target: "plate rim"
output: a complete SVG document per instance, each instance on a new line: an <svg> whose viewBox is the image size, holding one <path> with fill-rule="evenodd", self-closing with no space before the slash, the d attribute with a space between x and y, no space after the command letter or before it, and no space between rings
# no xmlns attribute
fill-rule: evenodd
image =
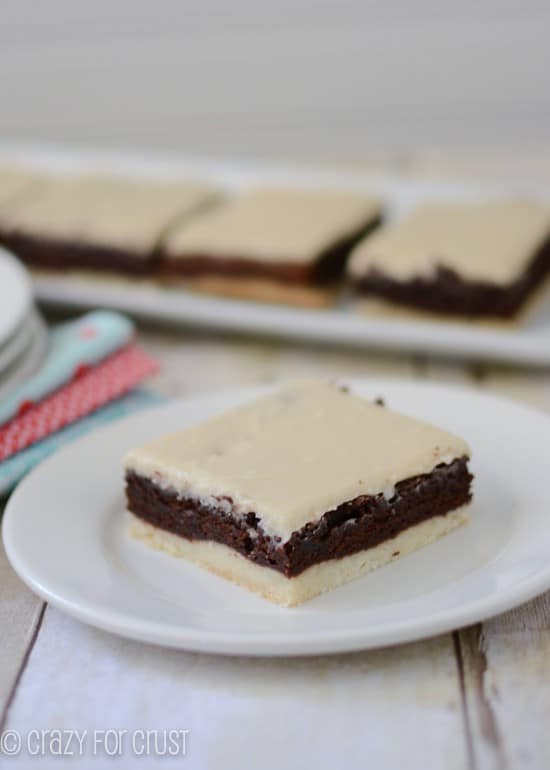
<svg viewBox="0 0 550 770"><path fill-rule="evenodd" d="M32 309L33 303L33 288L31 278L29 274L21 262L17 259L13 253L0 244L0 264L3 263L8 266L8 271L12 271L12 275L16 281L19 281L23 297L21 306L7 325L6 329L0 340L0 354L4 347L8 346L19 333L21 329L25 324Z"/></svg>
<svg viewBox="0 0 550 770"><path fill-rule="evenodd" d="M58 456L78 443L84 443L99 433L106 433L125 422L134 420L136 415L130 415L82 437L48 458L30 473L8 500L2 523L2 535L8 560L23 582L43 599L80 621L122 637L163 646L200 652L260 656L276 656L333 654L398 645L452 631L470 624L484 621L531 599L550 588L550 567L522 580L517 587L507 589L500 599L483 597L460 608L453 608L434 617L428 615L414 621L407 619L401 624L394 620L379 627L374 634L371 629L334 629L328 634L305 632L280 635L275 641L266 637L265 633L255 634L247 631L246 638L236 632L197 629L130 616L89 600L85 602L65 598L43 584L39 577L29 570L13 541L15 516L19 498L23 496L35 477L47 472L50 465L60 461ZM397 385L415 389L468 393L486 401L494 401L538 418L545 417L550 427L550 418L544 411L502 396L480 391L470 386L388 378L342 378L352 386L359 384L374 389ZM197 396L178 399L166 404L156 405L136 416L171 410L185 402L212 402L229 397L248 398L271 390L281 383L268 386L233 388Z"/></svg>
<svg viewBox="0 0 550 770"><path fill-rule="evenodd" d="M44 362L49 347L47 327L39 311L33 307L26 322L29 327L29 339L27 344L15 359L4 369L0 370L0 399L9 397L13 389L17 388L23 379L33 374Z"/></svg>
<svg viewBox="0 0 550 770"><path fill-rule="evenodd" d="M31 345L33 334L33 316L32 311L28 316L4 344L0 348L0 378L21 358L25 355Z"/></svg>

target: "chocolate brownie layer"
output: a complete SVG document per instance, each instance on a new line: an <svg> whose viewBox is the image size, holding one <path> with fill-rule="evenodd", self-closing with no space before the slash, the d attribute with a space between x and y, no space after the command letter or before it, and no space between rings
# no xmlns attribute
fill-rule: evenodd
<svg viewBox="0 0 550 770"><path fill-rule="evenodd" d="M286 283L299 284L312 284L326 283L337 279L343 271L347 257L353 246L380 224L381 218L376 218L352 234L331 245L312 262L258 261L238 257L216 257L216 255L185 255L185 257L171 257L167 254L161 255L161 271L167 274L192 277L202 275L253 277L268 278Z"/></svg>
<svg viewBox="0 0 550 770"><path fill-rule="evenodd" d="M136 254L131 251L118 248L66 241L14 232L0 233L0 243L15 254L28 265L35 267L60 270L69 269L102 270L112 270L141 275L151 273L156 261L153 254Z"/></svg>
<svg viewBox="0 0 550 770"><path fill-rule="evenodd" d="M253 562L276 570L289 578L298 575L311 566L328 560L341 558L375 546L394 537L405 529L433 517L443 515L470 502L472 477L467 466L467 458L463 457L447 465L438 465L432 472L398 482L392 499L387 499L383 494L360 496L324 514L318 521L308 524L293 534L287 542L281 543L280 539L266 536L254 511L238 518L203 505L199 501L179 496L176 492L159 487L150 480L131 471L126 474L126 492L128 509L139 518L159 528L191 540L209 540L229 546ZM231 504L233 500L226 498L224 502Z"/></svg>
<svg viewBox="0 0 550 770"><path fill-rule="evenodd" d="M433 278L419 277L409 281L398 281L378 270L372 269L355 284L361 294L378 296L395 303L439 313L461 315L469 317L492 317L511 318L517 313L530 294L550 273L550 238L545 243L534 257L528 270L515 282L507 286L500 286L486 282L475 282L464 279L455 272L441 265Z"/></svg>

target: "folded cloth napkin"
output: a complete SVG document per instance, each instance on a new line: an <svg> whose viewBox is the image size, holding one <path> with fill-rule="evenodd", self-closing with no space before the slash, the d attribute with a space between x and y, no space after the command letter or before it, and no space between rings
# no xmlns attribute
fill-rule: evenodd
<svg viewBox="0 0 550 770"><path fill-rule="evenodd" d="M156 371L157 363L133 343L119 351L90 369L83 370L78 377L37 404L28 406L23 412L0 428L0 461L3 461L50 435L96 410L131 390L146 377Z"/></svg>
<svg viewBox="0 0 550 770"><path fill-rule="evenodd" d="M31 406L42 400L86 370L128 344L134 336L134 327L128 319L117 313L105 311L95 311L87 314L75 321L62 324L54 328L50 334L50 347L46 361L39 371L23 385L0 403L0 426L25 411Z"/></svg>
<svg viewBox="0 0 550 770"><path fill-rule="evenodd" d="M34 467L51 454L64 445L87 433L95 428L146 407L151 406L164 402L165 398L152 392L141 390L136 390L115 401L96 412L74 423L11 457L0 464L0 497L9 493L22 478Z"/></svg>

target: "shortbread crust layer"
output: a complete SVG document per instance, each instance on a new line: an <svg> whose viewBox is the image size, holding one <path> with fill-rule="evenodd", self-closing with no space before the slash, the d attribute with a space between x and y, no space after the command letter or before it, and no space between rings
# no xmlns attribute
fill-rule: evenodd
<svg viewBox="0 0 550 770"><path fill-rule="evenodd" d="M158 528L130 514L131 518L130 531L132 535L149 546L190 561L195 564L285 607L292 607L353 580L367 573L433 542L469 520L465 509L461 508L442 516L436 516L411 527L377 546L340 559L328 561L312 566L296 577L289 579L279 572L265 568L245 558L232 548L212 541L189 540Z"/></svg>
<svg viewBox="0 0 550 770"><path fill-rule="evenodd" d="M210 541L225 545L257 565L279 572L287 578L295 578L317 564L332 560L338 560L356 553L374 548L405 530L431 518L444 515L467 504L471 498L470 486L472 478L467 466L467 458L463 457L450 463L437 466L432 472L401 481L396 485L393 496L389 499L382 493L375 495L363 495L342 504L297 531L286 541L266 533L258 516L252 510L243 516L231 510L231 499L226 497L218 509L194 499L181 496L175 490L159 486L149 479L130 471L126 476L127 508L138 518L157 528L193 542Z"/></svg>

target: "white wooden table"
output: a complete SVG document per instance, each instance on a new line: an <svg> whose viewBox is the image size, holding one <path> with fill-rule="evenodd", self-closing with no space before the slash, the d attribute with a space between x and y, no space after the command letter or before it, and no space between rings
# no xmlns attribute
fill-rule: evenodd
<svg viewBox="0 0 550 770"><path fill-rule="evenodd" d="M122 753L121 766L130 767L136 753L147 747L140 731L157 730L157 754L163 754L163 730L187 731L178 745L179 756L162 758L193 770L253 768L294 770L348 768L550 768L550 594L490 621L425 641L385 650L311 659L261 659L220 657L166 650L119 639L75 622L35 597L20 583L0 551L0 731L16 731L21 739L20 766L33 766L28 757L29 731L32 749L46 755L35 766L63 768L63 761L87 768L114 767L108 750ZM150 385L168 396L179 396L309 374L324 376L394 376L470 383L550 411L550 373L435 362L429 358L387 356L153 328L141 328L141 342L162 361L162 371ZM60 761L52 756L55 734L53 730L64 730L65 748L76 755ZM152 738L147 757L140 757L137 767L158 767ZM80 731L84 756L79 758L79 745L69 731ZM10 767L16 762L0 753L0 766ZM92 731L129 731L104 737ZM18 736L7 733L8 750Z"/></svg>

